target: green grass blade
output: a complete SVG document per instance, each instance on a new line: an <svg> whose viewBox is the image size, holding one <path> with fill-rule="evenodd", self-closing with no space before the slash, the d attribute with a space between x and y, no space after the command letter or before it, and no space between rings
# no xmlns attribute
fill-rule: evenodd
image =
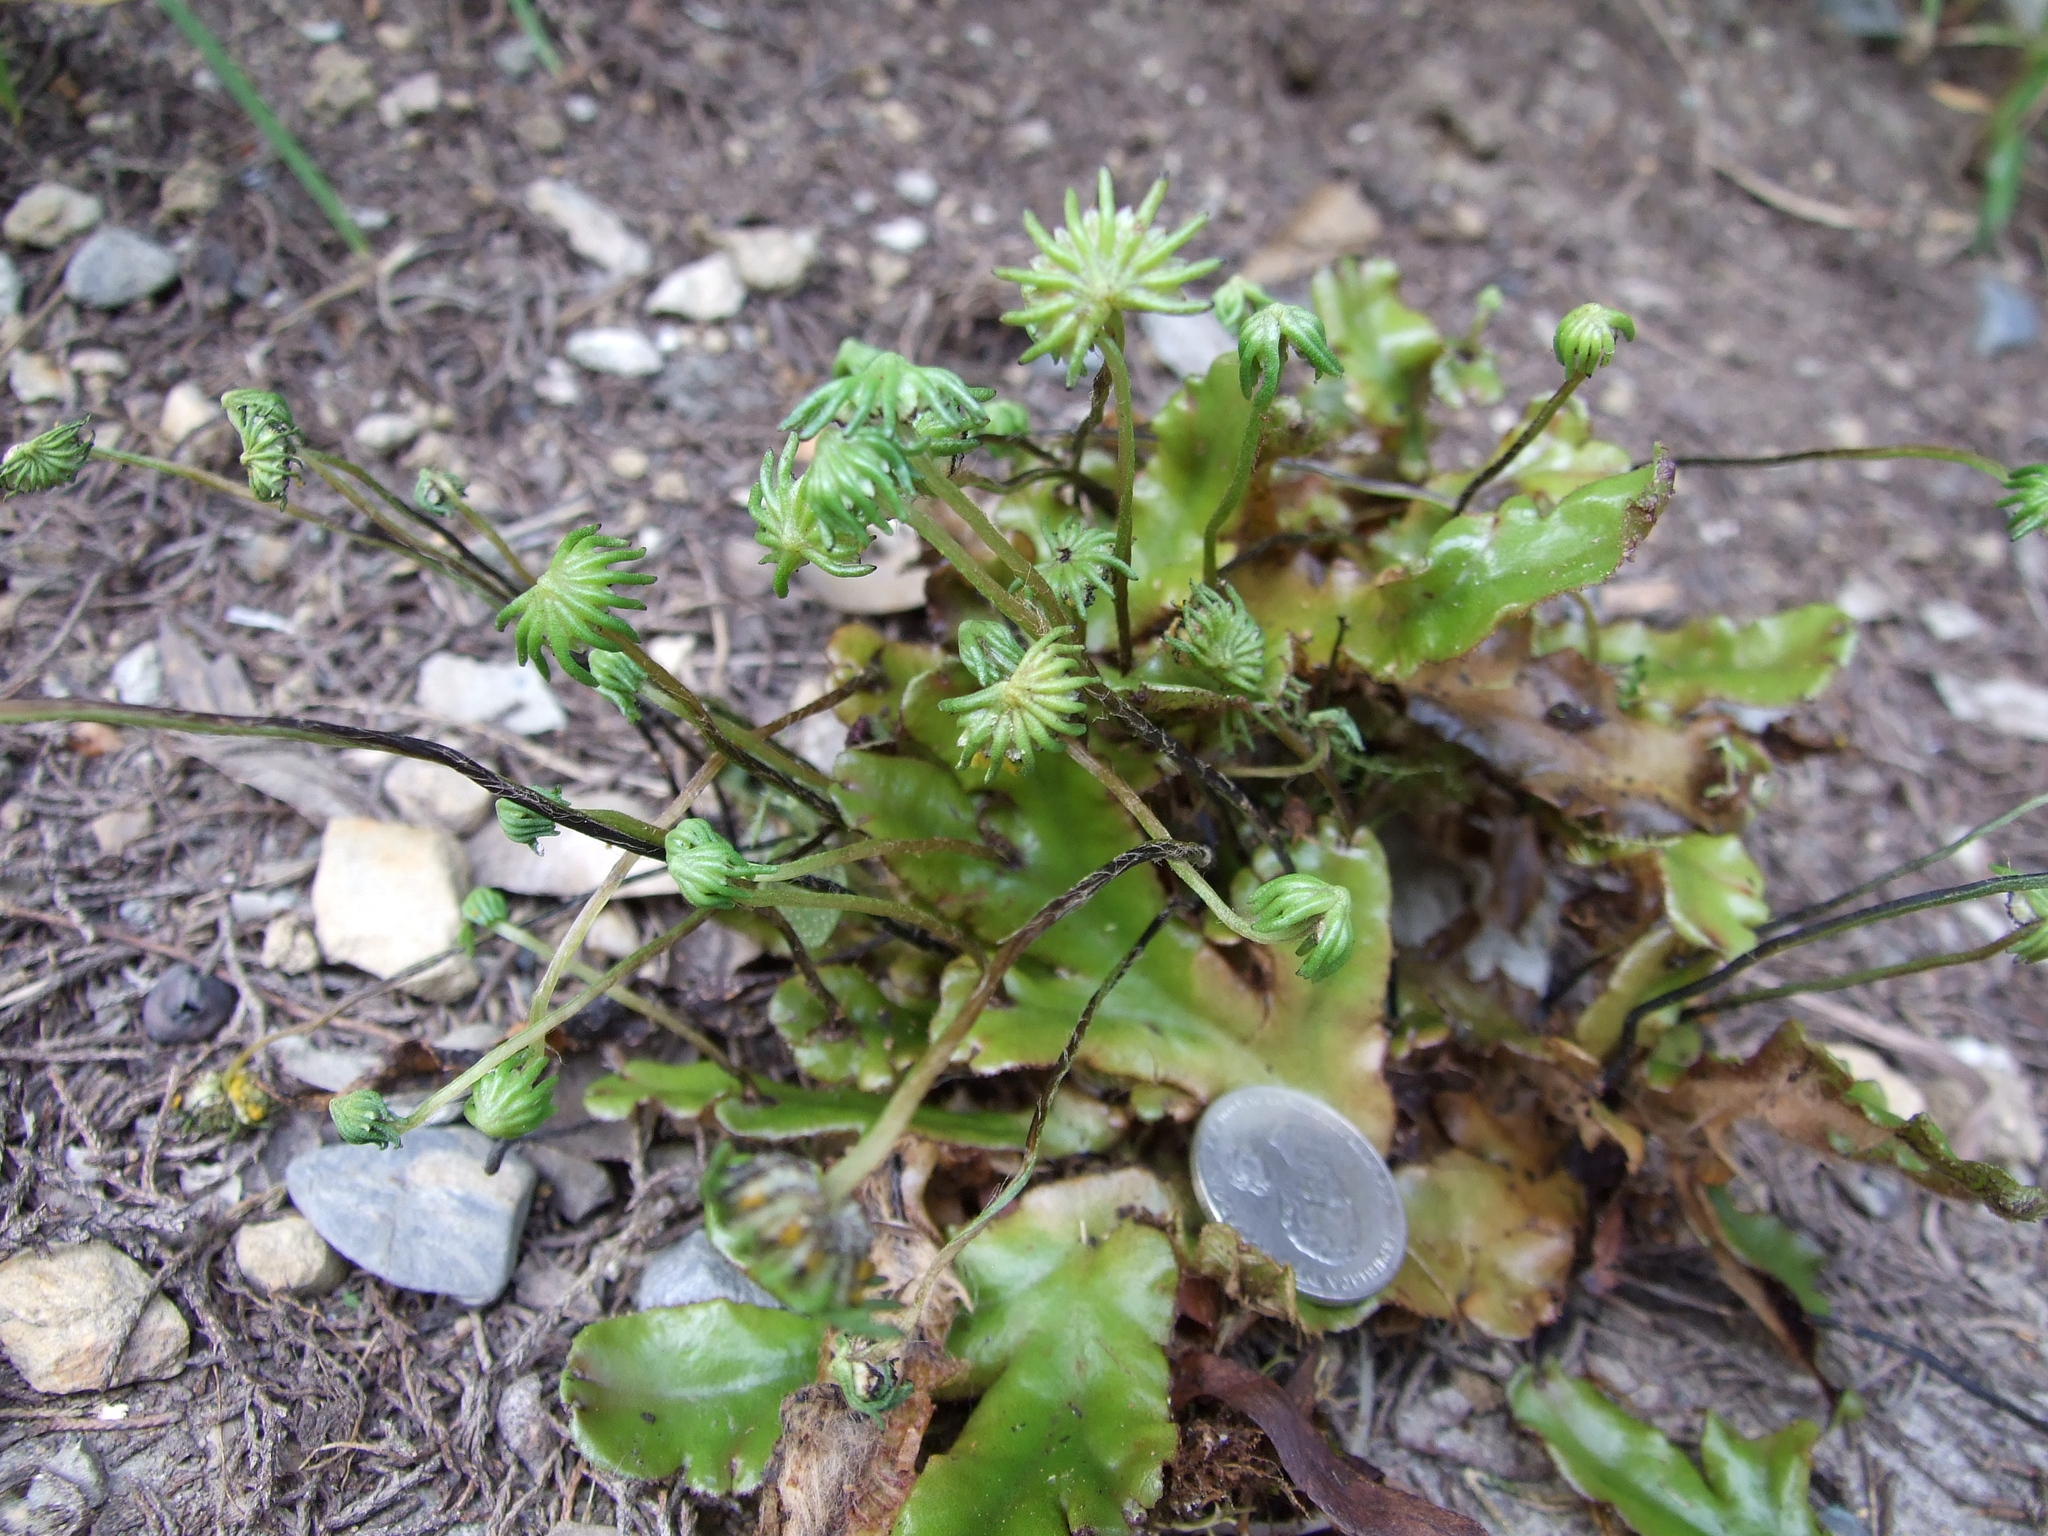
<svg viewBox="0 0 2048 1536"><path fill-rule="evenodd" d="M0 42L0 108L17 128L21 125L22 115L13 70L11 57L4 44Z"/></svg>
<svg viewBox="0 0 2048 1536"><path fill-rule="evenodd" d="M534 45L537 58L550 75L559 76L563 68L563 63L548 34L545 25L531 0L510 0L511 8L521 27Z"/></svg>
<svg viewBox="0 0 2048 1536"><path fill-rule="evenodd" d="M353 253L369 255L371 245L313 159L270 108L250 80L184 0L156 0L159 7L198 50L203 59L305 189Z"/></svg>

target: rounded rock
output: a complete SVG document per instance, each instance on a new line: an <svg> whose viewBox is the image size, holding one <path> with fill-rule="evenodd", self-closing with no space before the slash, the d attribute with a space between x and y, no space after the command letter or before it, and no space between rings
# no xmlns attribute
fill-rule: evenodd
<svg viewBox="0 0 2048 1536"><path fill-rule="evenodd" d="M144 1035L158 1045L189 1045L209 1040L228 1022L238 1000L235 988L215 977L199 974L189 964L172 964L144 997L140 1019Z"/></svg>
<svg viewBox="0 0 2048 1536"><path fill-rule="evenodd" d="M178 256L164 246L130 230L113 226L96 232L79 247L65 268L64 283L66 295L76 303L91 308L115 310L157 293L175 281L181 268Z"/></svg>
<svg viewBox="0 0 2048 1536"><path fill-rule="evenodd" d="M332 1290L348 1273L347 1263L302 1215L288 1214L245 1225L237 1233L233 1247L236 1265L249 1284L266 1295L320 1296Z"/></svg>

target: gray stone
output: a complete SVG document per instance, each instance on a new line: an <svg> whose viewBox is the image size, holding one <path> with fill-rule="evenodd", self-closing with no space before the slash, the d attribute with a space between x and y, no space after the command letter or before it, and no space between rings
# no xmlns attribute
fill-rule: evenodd
<svg viewBox="0 0 2048 1536"><path fill-rule="evenodd" d="M303 1036L287 1036L271 1043L267 1049L272 1062L291 1079L309 1088L326 1093L339 1093L379 1074L384 1066L383 1053L368 1047L320 1047Z"/></svg>
<svg viewBox="0 0 2048 1536"><path fill-rule="evenodd" d="M124 653L111 670L110 679L120 702L131 705L154 705L162 702L164 695L164 676L161 652L155 641L147 641Z"/></svg>
<svg viewBox="0 0 2048 1536"><path fill-rule="evenodd" d="M664 366L663 356L650 338L635 328L609 326L588 328L574 332L565 340L563 351L570 361L589 371L613 376L634 378L649 377L661 372Z"/></svg>
<svg viewBox="0 0 2048 1536"><path fill-rule="evenodd" d="M289 1213L272 1219L245 1224L237 1233L233 1248L236 1264L250 1284L267 1295L287 1294L305 1296L323 1295L334 1288L347 1275L347 1265L302 1215Z"/></svg>
<svg viewBox="0 0 2048 1536"><path fill-rule="evenodd" d="M529 184L524 198L529 211L563 232L573 252L619 278L642 277L652 269L652 251L647 242L629 231L621 217L570 182L544 178Z"/></svg>
<svg viewBox="0 0 2048 1536"><path fill-rule="evenodd" d="M1185 379L1204 377L1217 358L1235 351L1236 342L1210 311L1206 310L1195 314L1177 315L1142 312L1139 316L1139 327L1161 364L1178 377Z"/></svg>
<svg viewBox="0 0 2048 1536"><path fill-rule="evenodd" d="M1905 1179L1893 1170L1866 1165L1829 1164L1829 1171L1846 1198L1873 1221L1889 1221L1905 1208L1909 1196Z"/></svg>
<svg viewBox="0 0 2048 1536"><path fill-rule="evenodd" d="M537 47L531 37L522 32L507 37L492 46L491 53L494 64L506 78L516 81L523 78L535 68L538 61Z"/></svg>
<svg viewBox="0 0 2048 1536"><path fill-rule="evenodd" d="M679 1306L720 1299L762 1307L779 1308L782 1304L715 1248L702 1228L652 1256L642 1273L634 1296L637 1310Z"/></svg>
<svg viewBox="0 0 2048 1536"><path fill-rule="evenodd" d="M902 255L908 255L921 249L929 242L930 230L924 220L912 215L905 215L884 221L873 229L873 241L884 249Z"/></svg>
<svg viewBox="0 0 2048 1536"><path fill-rule="evenodd" d="M10 208L0 229L10 242L51 250L97 224L104 213L100 199L57 182L42 182L22 194Z"/></svg>
<svg viewBox="0 0 2048 1536"><path fill-rule="evenodd" d="M0 1266L0 1346L32 1389L50 1394L93 1391L176 1374L182 1368L190 1333L175 1305L157 1293L148 1274L135 1261L106 1242L97 1240L16 1254Z"/></svg>
<svg viewBox="0 0 2048 1536"><path fill-rule="evenodd" d="M520 1150L552 1189L552 1207L566 1222L577 1223L613 1202L616 1193L610 1175L595 1161L543 1144L522 1141Z"/></svg>
<svg viewBox="0 0 2048 1536"><path fill-rule="evenodd" d="M107 1499L108 1481L99 1459L80 1437L53 1444L46 1439L23 1442L0 1453L0 1531L25 1536L69 1536L86 1528Z"/></svg>
<svg viewBox="0 0 2048 1536"><path fill-rule="evenodd" d="M357 423L351 434L357 444L372 454L387 455L412 443L421 434L423 423L411 413L379 412L367 416Z"/></svg>
<svg viewBox="0 0 2048 1536"><path fill-rule="evenodd" d="M517 1150L507 1153L495 1175L483 1171L491 1140L466 1126L411 1131L398 1149L342 1145L323 1147L295 1158L285 1174L292 1201L326 1241L352 1262L400 1288L451 1296L469 1305L486 1305L502 1294L511 1278L523 1228L537 1180L533 1167Z"/></svg>
<svg viewBox="0 0 2048 1536"><path fill-rule="evenodd" d="M211 1039L231 1017L239 997L234 987L217 978L199 973L183 963L171 965L144 997L141 1013L141 1029L150 1040L161 1045L187 1045Z"/></svg>
<svg viewBox="0 0 2048 1536"><path fill-rule="evenodd" d="M420 664L415 699L420 708L449 721L464 724L496 724L521 735L538 735L566 726L568 716L547 681L536 670L509 663L483 662L453 653L441 652L429 656Z"/></svg>
<svg viewBox="0 0 2048 1536"><path fill-rule="evenodd" d="M117 309L157 293L177 279L180 269L179 257L165 246L127 229L112 227L97 231L78 248L65 268L64 282L66 295L74 302L90 308Z"/></svg>
<svg viewBox="0 0 2048 1536"><path fill-rule="evenodd" d="M2038 341L2040 329L2039 310L2032 297L2026 290L2007 280L1987 273L1978 275L1979 317L1972 347L1980 357L1993 358L2006 352L2030 348Z"/></svg>
<svg viewBox="0 0 2048 1536"><path fill-rule="evenodd" d="M930 171L919 168L911 168L898 173L893 181L893 186L899 197L917 206L928 206L935 202L939 194L939 184L936 178Z"/></svg>
<svg viewBox="0 0 2048 1536"><path fill-rule="evenodd" d="M721 251L675 269L664 278L644 305L649 314L676 316L699 324L728 319L739 313L748 295L730 255Z"/></svg>
<svg viewBox="0 0 2048 1536"><path fill-rule="evenodd" d="M18 267L11 256L0 252L0 319L19 314L23 292L23 281Z"/></svg>

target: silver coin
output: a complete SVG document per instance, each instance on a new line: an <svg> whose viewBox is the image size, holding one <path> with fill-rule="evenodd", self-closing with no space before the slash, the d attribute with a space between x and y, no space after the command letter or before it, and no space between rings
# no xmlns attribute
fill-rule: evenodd
<svg viewBox="0 0 2048 1536"><path fill-rule="evenodd" d="M1404 1209L1390 1170L1366 1137L1336 1110L1305 1092L1274 1085L1231 1090L1211 1103L1195 1129L1191 1158L1194 1189L1208 1217L1233 1227L1247 1243L1294 1270L1298 1293L1317 1301L1344 1304L1366 1300L1392 1281L1405 1255L1407 1235Z"/></svg>

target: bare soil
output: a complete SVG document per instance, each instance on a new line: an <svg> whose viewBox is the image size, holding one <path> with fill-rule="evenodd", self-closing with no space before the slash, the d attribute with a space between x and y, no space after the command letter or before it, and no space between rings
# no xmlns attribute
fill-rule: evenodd
<svg viewBox="0 0 2048 1536"><path fill-rule="evenodd" d="M167 230L187 245L187 277L165 299L106 316L54 302L65 254L20 253L36 351L115 347L131 367L88 404L144 444L175 385L282 387L317 440L337 445L374 410L432 409L470 471L543 546L582 512L659 535L648 632L694 635L706 679L763 718L818 672L833 615L767 597L725 547L747 529L730 493L750 480L783 409L853 333L1065 409L1057 385L1018 372L991 265L1025 256L1018 220L1109 163L1129 191L1164 167L1179 209L1212 209L1207 252L1241 260L1325 181L1349 179L1377 205L1411 302L1458 330L1487 282L1508 296L1494 332L1512 402L1551 386L1555 317L1590 296L1629 308L1642 332L1592 392L1597 421L1636 452L1764 452L1832 442L1955 441L2012 463L2048 456L2048 352L1974 355L1978 276L1994 271L2040 295L2048 208L2031 191L2000 254L1967 258L1976 118L1930 98L1933 81L1995 91L2011 61L1989 50L1940 52L1920 66L1830 33L1812 6L1729 0L1207 4L549 4L569 72L507 80L489 50L515 32L503 5L375 0L332 8L381 89L432 68L450 103L397 131L366 107L333 124L301 108L313 53L298 7L215 0L202 10L355 207L384 210L379 251L416 240L420 253L379 286L312 304L350 271L340 243L224 95L194 88L197 57L151 7L10 7L0 22L27 112L0 170L0 199L55 177L103 198L110 221L149 228L164 176L199 155L228 171L219 207ZM246 983L274 1022L323 1010L362 984L355 974L269 975L227 894L304 882L316 833L293 813L138 735L14 732L0 785L0 1123L6 1126L0 1250L98 1233L155 1268L195 1328L192 1362L177 1381L52 1403L0 1366L0 1448L82 1435L113 1478L95 1531L540 1531L571 1517L642 1531L745 1522L660 1486L601 1488L566 1450L521 1463L496 1422L509 1383L557 1367L580 1312L628 1295L635 1264L689 1213L689 1179L633 1148L629 1203L575 1227L537 1213L527 1244L584 1286L472 1312L362 1279L316 1304L253 1297L224 1253L237 1221L270 1205L295 1116L250 1142L141 1134L179 1086L265 1026L249 1006L212 1047L153 1048L135 1028L140 995L176 954ZM2043 747L1950 717L1930 677L2035 677L2048 615L2048 570L2004 541L1991 481L1948 465L1685 471L1677 504L1625 577L1635 607L1661 621L1829 600L1859 576L1895 599L1815 718L1846 745L1789 770L1751 839L1785 908L1859 881L2040 789ZM298 532L280 554L241 510L180 485L95 470L75 492L4 508L4 691L103 693L112 661L167 622L245 663L261 704L409 730L415 663L436 648L506 656L482 616L405 573ZM1756 1144L1756 1188L1829 1248L1837 1315L1917 1345L2041 1413L2048 1311L2040 1234L1912 1196L1888 1222L1867 1217L1810 1158ZM1880 1535L2041 1528L2048 1442L1893 1349L1829 1332L1822 1356L1870 1412L1821 1444L1817 1488ZM684 390L585 376L579 406L545 405L531 386L575 325L635 321L648 283L608 286L523 209L524 186L563 176L626 214L666 271L746 221L819 228L824 257L800 293L752 303ZM1754 1434L1826 1404L1705 1269L1681 1252L1604 1299L1580 1294L1553 1345L1688 1444L1710 1408ZM1500 1409L1497 1388L1522 1353L1442 1329L1365 1334L1374 1397L1367 1453L1399 1479L1506 1532L1596 1528ZM1927 1037L1966 1035L2011 1048L2037 1108L2048 1061L2048 994L2004 963L1853 995L1854 1013ZM524 778L659 792L644 746L593 695L564 691L576 724L554 739L466 738ZM677 997L715 1021L754 1018L766 981L712 970L672 975ZM350 1009L355 1020L432 1038L452 1020L384 996ZM914 212L932 235L905 263L877 260L874 224ZM1930 599L1966 604L1986 621L1974 638L1937 642L1917 614ZM103 856L93 819L142 805L154 830ZM1453 421L1439 456L1477 453L1498 429L1479 408ZM1326 1402L1333 1425L1350 1428L1361 1374L1349 1354ZM906 168L937 178L937 204L912 209L891 188ZM2048 835L2019 828L1994 851L2038 868ZM292 634L233 625L233 605L292 617ZM1914 937L1959 948L1972 932L1948 918ZM648 455L647 479L608 467L620 447ZM54 415L5 403L15 438ZM1848 950L1865 965L1902 954L1888 938ZM656 500L660 472L681 471L688 495ZM595 102L589 124L562 115L572 93Z"/></svg>

